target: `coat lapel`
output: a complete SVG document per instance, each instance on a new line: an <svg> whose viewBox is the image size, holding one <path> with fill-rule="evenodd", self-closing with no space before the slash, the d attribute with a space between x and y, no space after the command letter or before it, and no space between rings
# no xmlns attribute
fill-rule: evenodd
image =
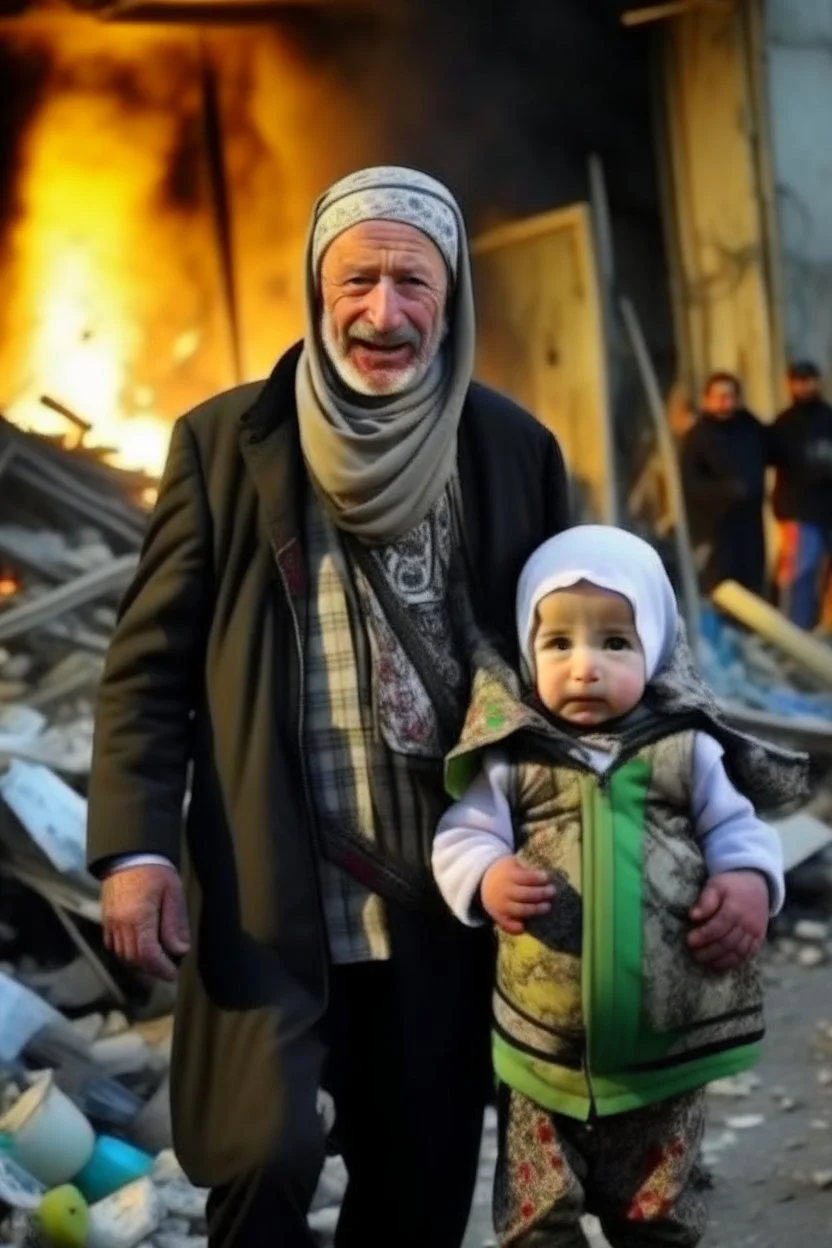
<svg viewBox="0 0 832 1248"><path fill-rule="evenodd" d="M301 545L304 484L306 480L300 446L295 395L295 375L302 344L296 344L281 358L252 406L241 417L239 435L240 449L256 490L264 535L271 547L292 598L300 598L304 592L304 564Z"/></svg>

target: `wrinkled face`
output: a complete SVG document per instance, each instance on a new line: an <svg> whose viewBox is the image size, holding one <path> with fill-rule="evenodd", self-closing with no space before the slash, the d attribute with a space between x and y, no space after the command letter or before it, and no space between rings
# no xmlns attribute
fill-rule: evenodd
<svg viewBox="0 0 832 1248"><path fill-rule="evenodd" d="M788 388L793 403L803 403L810 402L819 397L821 388L819 377L794 377L788 379Z"/></svg>
<svg viewBox="0 0 832 1248"><path fill-rule="evenodd" d="M713 383L705 393L703 404L704 409L710 414L722 419L729 419L736 411L739 405L740 396L737 387L733 382L726 380L721 380Z"/></svg>
<svg viewBox="0 0 832 1248"><path fill-rule="evenodd" d="M429 370L444 337L449 272L437 246L417 228L398 222L368 221L352 227L336 238L325 252L321 263L322 343L342 382L361 395L376 396L399 394L417 385Z"/></svg>
<svg viewBox="0 0 832 1248"><path fill-rule="evenodd" d="M636 706L643 696L646 680L644 653L636 631L634 616L629 602L621 596L585 583L549 594L539 603L533 649L536 688L541 701L550 712L576 725L593 726L625 714Z"/></svg>

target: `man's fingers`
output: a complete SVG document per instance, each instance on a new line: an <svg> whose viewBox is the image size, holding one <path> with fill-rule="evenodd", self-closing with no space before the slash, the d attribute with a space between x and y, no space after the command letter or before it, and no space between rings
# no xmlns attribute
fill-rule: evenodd
<svg viewBox="0 0 832 1248"><path fill-rule="evenodd" d="M507 916L502 916L497 922L499 927L508 934L513 935L519 935L523 933L525 927L522 923L512 919Z"/></svg>
<svg viewBox="0 0 832 1248"><path fill-rule="evenodd" d="M152 976L156 976L168 980L176 979L176 968L174 964L165 952L160 941L158 931L146 926L136 933L136 943L134 956L131 960L135 966Z"/></svg>
<svg viewBox="0 0 832 1248"><path fill-rule="evenodd" d="M183 889L179 877L173 877L162 897L160 924L161 942L167 952L175 957L184 956L190 949L189 927Z"/></svg>

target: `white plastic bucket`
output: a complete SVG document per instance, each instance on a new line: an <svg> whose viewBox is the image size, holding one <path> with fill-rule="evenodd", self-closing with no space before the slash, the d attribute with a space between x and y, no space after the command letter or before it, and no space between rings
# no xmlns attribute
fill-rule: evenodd
<svg viewBox="0 0 832 1248"><path fill-rule="evenodd" d="M96 1143L93 1128L81 1112L56 1085L50 1071L37 1075L32 1085L0 1120L0 1131L10 1135L13 1158L30 1174L48 1188L59 1186L67 1182L88 1163Z"/></svg>

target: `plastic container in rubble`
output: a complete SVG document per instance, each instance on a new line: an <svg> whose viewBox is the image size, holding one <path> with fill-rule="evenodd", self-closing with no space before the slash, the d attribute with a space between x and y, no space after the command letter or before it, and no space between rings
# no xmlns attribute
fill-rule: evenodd
<svg viewBox="0 0 832 1248"><path fill-rule="evenodd" d="M0 1134L6 1135L11 1143L11 1156L23 1169L48 1188L64 1184L87 1165L94 1150L95 1136L91 1125L77 1107L58 1087L51 1071L36 1074L31 1085L0 1120Z"/></svg>
<svg viewBox="0 0 832 1248"><path fill-rule="evenodd" d="M126 1141L103 1134L96 1140L92 1155L82 1170L74 1176L73 1183L91 1205L102 1200L131 1183L150 1174L155 1161L151 1156Z"/></svg>

